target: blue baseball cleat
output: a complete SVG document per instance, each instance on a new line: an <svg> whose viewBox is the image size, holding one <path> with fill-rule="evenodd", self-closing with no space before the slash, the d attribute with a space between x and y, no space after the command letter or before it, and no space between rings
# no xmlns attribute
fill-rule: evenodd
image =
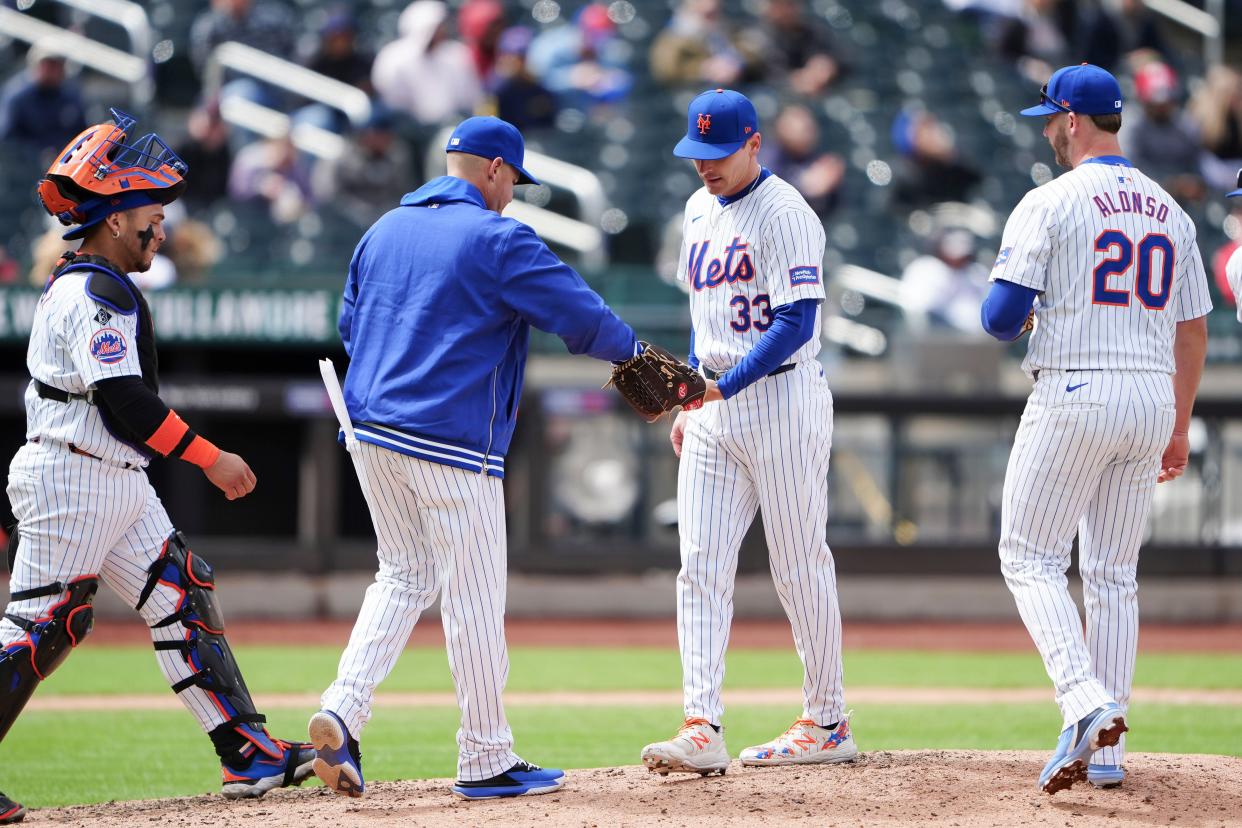
<svg viewBox="0 0 1242 828"><path fill-rule="evenodd" d="M289 742L268 737L275 755L270 755L261 749L247 748L253 750L248 764L240 769L222 764L222 795L229 799L259 798L277 787L299 786L312 775L311 764L316 754L309 744Z"/></svg>
<svg viewBox="0 0 1242 828"><path fill-rule="evenodd" d="M1062 731L1056 750L1040 774L1039 787L1045 792L1051 794L1070 788L1075 782L1086 781L1088 772L1087 766L1090 755L1101 748L1117 745L1122 734L1128 730L1121 708L1113 703L1094 710L1074 725Z"/></svg>
<svg viewBox="0 0 1242 828"><path fill-rule="evenodd" d="M348 729L340 718L331 711L321 710L310 719L308 726L309 737L317 755L313 762L313 771L326 787L340 794L353 798L361 798L364 792L364 782L361 771L361 758L358 742L350 736Z"/></svg>
<svg viewBox="0 0 1242 828"><path fill-rule="evenodd" d="M1120 787L1125 777L1125 769L1118 765L1111 765L1089 764L1087 771L1087 779L1094 786L1098 788L1113 788Z"/></svg>
<svg viewBox="0 0 1242 828"><path fill-rule="evenodd" d="M564 771L557 769L544 769L523 761L521 761L506 772L485 780L475 781L458 781L452 788L452 792L460 798L473 800L543 794L555 791L562 787L564 780Z"/></svg>

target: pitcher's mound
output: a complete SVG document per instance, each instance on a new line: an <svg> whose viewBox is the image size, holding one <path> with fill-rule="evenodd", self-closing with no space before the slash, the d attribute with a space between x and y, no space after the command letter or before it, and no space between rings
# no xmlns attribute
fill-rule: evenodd
<svg viewBox="0 0 1242 828"><path fill-rule="evenodd" d="M1118 789L1098 790L1085 783L1051 797L1038 791L1035 782L1047 755L1041 752L875 751L845 765L747 769L735 762L726 776L654 775L639 766L570 771L565 789L549 795L466 803L451 796L446 780L373 783L362 800L348 800L319 787L277 791L256 802L230 802L213 796L32 811L27 824L79 825L100 828L219 826L230 828L309 828L313 826L539 826L682 826L815 824L821 826L1020 826L1208 826L1224 828L1242 825L1242 759L1209 755L1129 754L1125 784Z"/></svg>

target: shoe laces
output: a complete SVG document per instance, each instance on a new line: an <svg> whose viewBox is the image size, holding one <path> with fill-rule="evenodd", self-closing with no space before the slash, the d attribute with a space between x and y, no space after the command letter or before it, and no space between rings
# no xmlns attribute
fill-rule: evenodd
<svg viewBox="0 0 1242 828"><path fill-rule="evenodd" d="M820 727L817 722L811 719L798 719L788 728L783 735L787 736L792 734L797 730L802 727L810 726L815 727Z"/></svg>
<svg viewBox="0 0 1242 828"><path fill-rule="evenodd" d="M711 723L706 719L699 717L694 717L692 718L687 718L679 730L677 735L680 735L688 730L692 729L699 726L705 726L711 729Z"/></svg>

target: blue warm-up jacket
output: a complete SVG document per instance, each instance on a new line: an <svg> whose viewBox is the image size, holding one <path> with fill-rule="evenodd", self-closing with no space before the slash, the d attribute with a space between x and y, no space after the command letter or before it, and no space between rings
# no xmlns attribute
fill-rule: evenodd
<svg viewBox="0 0 1242 828"><path fill-rule="evenodd" d="M367 231L354 252L345 289L339 331L351 361L344 386L346 405L358 439L426 460L503 478L505 456L511 440L522 385L531 325L559 336L571 352L608 360L625 360L636 354L636 335L572 269L558 259L527 225L487 210L480 190L462 179L438 177L402 199L399 207L385 214Z"/></svg>

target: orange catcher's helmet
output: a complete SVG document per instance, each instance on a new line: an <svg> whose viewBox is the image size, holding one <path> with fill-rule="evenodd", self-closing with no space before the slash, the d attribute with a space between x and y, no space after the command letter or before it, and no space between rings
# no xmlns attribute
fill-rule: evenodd
<svg viewBox="0 0 1242 828"><path fill-rule="evenodd" d="M64 239L77 239L111 213L151 204L167 204L177 199L185 188L188 166L153 132L131 143L126 142L136 119L112 108L111 113L114 124L99 124L89 127L70 142L56 157L37 189L42 206L65 226L79 225L64 235Z"/></svg>

